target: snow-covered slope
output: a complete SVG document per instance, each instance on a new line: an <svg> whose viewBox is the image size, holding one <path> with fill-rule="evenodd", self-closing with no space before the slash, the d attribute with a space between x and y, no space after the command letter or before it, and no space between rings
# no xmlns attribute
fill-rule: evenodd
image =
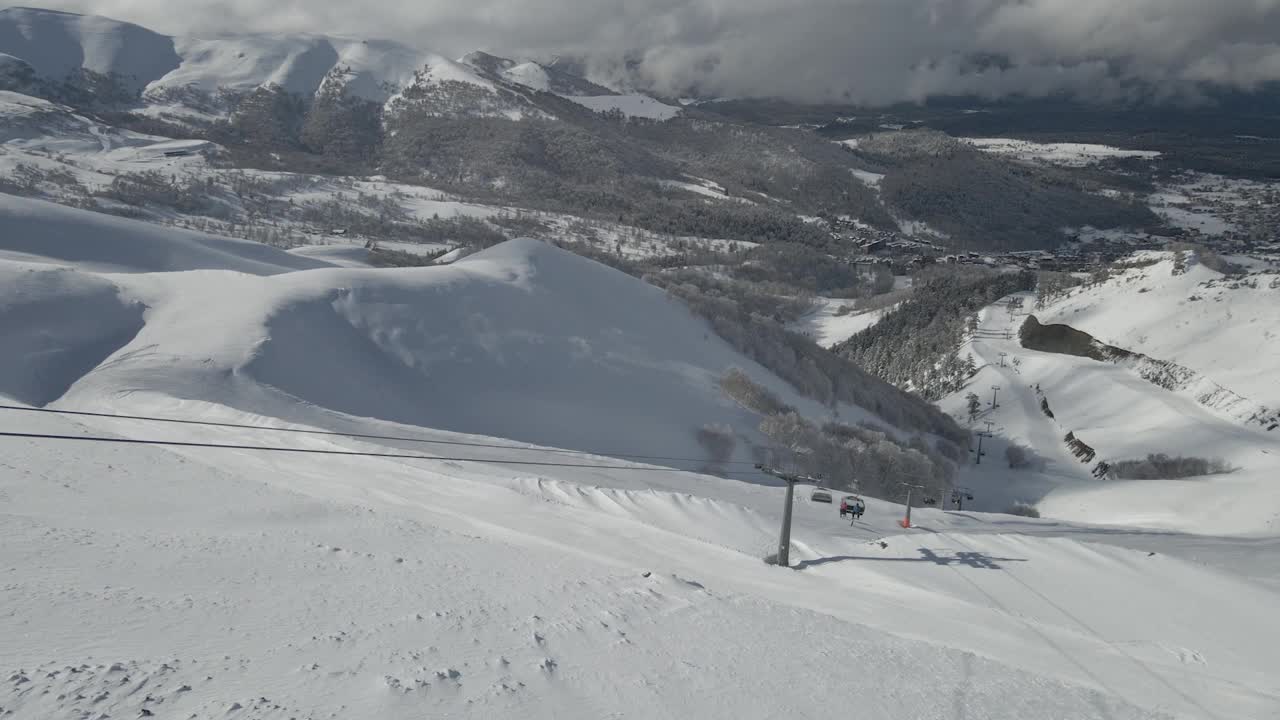
<svg viewBox="0 0 1280 720"><path fill-rule="evenodd" d="M395 43L318 36L265 34L255 35L175 38L175 46L182 60L181 65L148 86L149 94L160 95L166 90L190 86L209 92L222 88L244 90L267 84L278 85L291 92L307 96L314 94L328 75L337 68L347 93L355 96L383 102L398 88L407 85L432 56Z"/></svg>
<svg viewBox="0 0 1280 720"><path fill-rule="evenodd" d="M538 64L531 62L525 62L504 70L502 74L508 79L536 90L551 91L551 81L547 72Z"/></svg>
<svg viewBox="0 0 1280 720"><path fill-rule="evenodd" d="M0 193L0 258L62 264L108 272L152 272L206 269L224 269L254 275L270 275L301 269L327 267L328 263L289 253L257 243L156 226L151 224Z"/></svg>
<svg viewBox="0 0 1280 720"><path fill-rule="evenodd" d="M1159 157L1161 153L1156 151L1130 150L1105 145L1085 143L1040 143L1021 140L998 138L960 138L964 141L986 152L1013 157L1021 160L1073 167L1083 167L1111 159L1128 158L1151 159Z"/></svg>
<svg viewBox="0 0 1280 720"><path fill-rule="evenodd" d="M175 48L173 39L138 26L98 16L73 14L40 9L14 7L0 10L0 52L22 59L42 75L50 79L61 80L82 68L102 74L115 74L136 88L144 87L179 67L181 59Z"/></svg>
<svg viewBox="0 0 1280 720"><path fill-rule="evenodd" d="M1201 264L1193 251L1187 257L1185 274L1175 274L1172 253L1152 254L1157 264L1124 272L1101 286L1078 290L1035 314L1045 323L1064 323L1088 333L1106 343L1184 365L1245 396L1272 407L1280 407L1280 386L1275 373L1280 366L1280 273L1263 273L1241 278L1230 278Z"/></svg>
<svg viewBox="0 0 1280 720"><path fill-rule="evenodd" d="M680 114L681 108L665 104L648 96L636 94L627 95L579 96L566 96L566 99L597 112L619 112L628 117L635 117L656 120L668 120Z"/></svg>
<svg viewBox="0 0 1280 720"><path fill-rule="evenodd" d="M821 346L828 347L841 343L854 335L875 325L884 315L892 310L893 306L876 310L858 311L852 310L854 300L835 298L816 298L814 310L790 325L789 329L810 337Z"/></svg>
<svg viewBox="0 0 1280 720"><path fill-rule="evenodd" d="M666 121L680 114L681 108L668 105L646 95L635 93L621 94L555 67L531 61L519 62L482 52L472 52L459 61L493 78L541 92L550 92L596 112L621 112L624 116Z"/></svg>
<svg viewBox="0 0 1280 720"><path fill-rule="evenodd" d="M781 490L689 475L562 468L521 470L481 464L59 443L5 438L6 463L23 470L0 472L6 514L0 555L9 571L2 587L0 702L18 718L78 715L283 718L361 713L382 717L538 718L653 717L848 717L851 694L861 717L880 720L912 717L1129 720L1270 717L1278 708L1276 590L1227 568L1257 569L1258 548L1224 542L1197 547L1219 561L1214 567L1179 556L1126 548L1123 537L1076 526L917 510L916 521L933 532L893 529L900 508L873 501L866 521L850 528L827 506L797 503L793 572L758 561L775 536ZM6 411L0 427L67 436L86 432L230 442L299 444L248 430L158 427L98 419L88 424ZM306 443L315 448L370 448L338 440ZM564 460L564 456L524 454L529 460ZM1231 612L1212 612L1225 597Z"/></svg>
<svg viewBox="0 0 1280 720"><path fill-rule="evenodd" d="M423 67L416 72L412 80L387 102L388 113L395 114L411 111L423 115L465 117L503 117L514 120L526 118L553 118L551 114L540 108L528 96L528 90L523 86L489 78L470 66L435 55L429 55Z"/></svg>
<svg viewBox="0 0 1280 720"><path fill-rule="evenodd" d="M460 65L434 54L387 41L311 35L258 34L168 37L137 26L101 17L24 8L0 9L0 52L26 62L46 79L59 81L81 68L120 77L155 103L179 102L188 88L211 94L219 90L245 91L270 83L304 96L314 95L325 82L339 82L348 94L381 102L411 83L418 72L429 67L437 74L483 86L487 83Z"/></svg>
<svg viewBox="0 0 1280 720"><path fill-rule="evenodd" d="M1280 530L1280 486L1273 481L1280 468L1280 436L1201 403L1193 394L1165 389L1144 379L1129 365L1022 348L1017 333L1027 311L1010 316L1002 304L984 310L978 335L962 352L972 352L980 368L969 387L941 402L957 418L967 417L965 396L972 391L984 402L974 429L984 429L988 420L994 435L984 446L987 455L982 465L966 465L960 481L977 491L978 506L999 511L1017 501L1033 502L1045 516L1059 519L1212 534L1273 535ZM1131 480L1099 479L1090 474L1100 462L1140 459L1157 452L1175 457L1221 458L1238 470L1229 474L1172 480ZM1009 469L1004 454L1010 443L1027 448L1032 459L1029 468ZM1069 432L1095 450L1096 456L1083 463L1063 441ZM1189 336L1214 330L1195 324L1173 324ZM1107 287L1078 290L1076 298L1107 291ZM1123 306L1137 313L1146 305L1135 300ZM1264 364L1255 371L1274 376L1274 366ZM1031 306L1035 299L1028 297L1024 307L1040 316ZM1237 358L1223 366L1248 365ZM994 394L1000 407L989 406ZM1046 402L1052 417L1043 411Z"/></svg>
<svg viewBox="0 0 1280 720"><path fill-rule="evenodd" d="M498 78L540 91L550 92L563 96L590 96L615 95L615 91L587 80L578 73L569 71L559 62L543 63L528 60L520 62L481 51L474 51L461 57L458 62L472 67L490 77Z"/></svg>
<svg viewBox="0 0 1280 720"><path fill-rule="evenodd" d="M742 361L679 305L654 288L539 242L512 242L445 267L394 272L345 270L261 279L212 273L175 282L153 277L132 291L154 311L135 345L158 350L130 356L86 377L71 393L81 403L88 392L109 400L114 389L145 375L151 388L166 394L228 401L246 410L278 416L299 401L357 416L597 451L641 444L675 456L701 456L694 434L702 425L727 421L746 435L756 421L722 396L715 382L725 369ZM225 319L205 328L197 309L220 300L234 306L243 324L229 327ZM588 298L609 298L629 310L622 317L603 313ZM211 367L205 359L221 356Z"/></svg>
<svg viewBox="0 0 1280 720"><path fill-rule="evenodd" d="M25 8L0 10L0 56L31 67L40 78L57 83L83 69L120 78L130 90L141 90L150 107L140 111L180 117L186 115L215 116L228 111L218 94L224 91L241 92L272 85L307 98L321 92L339 92L381 103L403 99L405 94L429 101L417 105L419 111L475 117L552 117L526 97L529 90L556 93L596 111L618 110L629 116L666 120L681 110L639 94L619 96L580 77L533 62L519 63L477 51L456 62L431 52L388 41L301 34L251 34L168 37L134 25L102 17ZM392 102L391 110L403 107L403 102Z"/></svg>
<svg viewBox="0 0 1280 720"><path fill-rule="evenodd" d="M675 300L632 278L533 240L505 243L446 267L385 270L326 268L285 272L311 260L265 248L258 256L189 235L27 201L12 201L0 244L26 259L0 258L0 396L51 407L241 423L240 429L0 410L0 432L425 455L422 459L354 457L192 447L127 446L0 435L0 569L0 706L15 717L285 718L330 716L523 718L848 716L852 695L861 718L973 717L1027 720L1271 717L1280 711L1280 631L1270 619L1279 600L1276 544L916 509L913 531L898 527L902 507L871 499L867 518L852 526L802 492L795 508L792 571L760 562L777 541L782 489L519 443L658 455L673 466L700 467L694 430L712 421L738 433L740 462L757 420L724 399L714 381L725 366L738 365L812 417L825 413L731 350ZM296 425L415 438L437 444L270 432ZM9 228L39 219L53 226L36 241ZM1229 597L1230 613L1204 611ZM99 274L102 265L135 272Z"/></svg>
<svg viewBox="0 0 1280 720"><path fill-rule="evenodd" d="M75 382L68 397L81 404L117 406L122 387L139 403L146 397L173 397L227 404L262 415L288 417L299 402L351 415L601 452L640 445L675 457L706 457L695 435L704 425L727 425L739 433L739 459L748 459L746 442L761 440L755 429L758 418L725 398L717 382L729 367L740 366L812 416L825 416L826 409L793 393L781 381L736 353L674 299L640 281L537 241L511 242L445 267L389 271L347 269L278 275L287 270L324 266L322 261L260 245L171 230L39 202L0 195L1 250L9 257L79 263L83 267L130 272L211 268L201 273L113 276L125 306L147 306L146 325L114 357ZM69 316L92 312L92 303L64 307ZM56 322L59 318L31 315L34 323ZM852 418L866 411L846 408ZM21 308L23 296L8 301Z"/></svg>
<svg viewBox="0 0 1280 720"><path fill-rule="evenodd" d="M80 156L73 161L83 160L85 155L96 155L119 151L112 159L126 163L130 160L163 158L166 151L184 148L196 154L201 150L214 148L212 142L192 140L172 140L108 126L76 112L68 107L16 92L0 91L0 146L45 155L44 159L15 157L13 161L36 165L51 164L57 160L46 156L67 154ZM0 162L7 165L10 161L7 152ZM150 150L132 151L145 148Z"/></svg>

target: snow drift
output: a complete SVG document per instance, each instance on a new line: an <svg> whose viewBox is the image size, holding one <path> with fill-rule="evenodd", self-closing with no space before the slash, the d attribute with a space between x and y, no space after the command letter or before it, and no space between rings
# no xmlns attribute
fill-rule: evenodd
<svg viewBox="0 0 1280 720"><path fill-rule="evenodd" d="M248 412L286 419L296 415L300 403L354 416L599 452L640 447L679 457L702 457L695 432L706 424L728 424L743 441L758 441L758 417L732 403L719 389L718 379L730 367L739 366L792 402L820 414L773 375L733 351L677 301L639 280L535 240L511 241L448 266L397 270L333 269L260 278L222 272L142 276L126 284L125 294L150 308L147 325L132 344L71 389L79 403L118 403L119 388L146 387L151 394L230 405ZM204 314L211 305L222 309L215 319Z"/></svg>
<svg viewBox="0 0 1280 720"><path fill-rule="evenodd" d="M3 330L4 351L0 353L0 395L7 395L27 404L44 405L61 396L73 383L131 340L143 325L141 305L124 301L119 295L119 288L105 279L67 269L50 269L37 265L25 267L4 263L0 268L0 326Z"/></svg>
<svg viewBox="0 0 1280 720"><path fill-rule="evenodd" d="M824 417L830 410L797 395L786 383L731 348L677 300L643 281L540 242L525 239L502 244L448 266L391 270L334 268L304 255L0 195L0 251L10 258L132 273L110 276L109 282L89 272L36 274L2 294L15 309L7 331L23 333L45 321L59 328L55 345L65 360L54 378L37 379L36 356L7 344L3 361L13 372L3 391L13 397L43 405L65 394L67 402L100 407L144 409L176 399L222 405L263 416L304 421L307 407L353 416L610 454L640 447L664 456L707 457L696 436L700 428L713 424L733 431L738 460L750 459L748 443L762 443L757 416L725 397L718 380L736 366L811 417ZM52 284L44 294L63 298L63 306L34 306L25 287L38 287L42 280ZM848 417L869 416L863 409L848 408ZM138 326L138 308L145 308L145 324Z"/></svg>

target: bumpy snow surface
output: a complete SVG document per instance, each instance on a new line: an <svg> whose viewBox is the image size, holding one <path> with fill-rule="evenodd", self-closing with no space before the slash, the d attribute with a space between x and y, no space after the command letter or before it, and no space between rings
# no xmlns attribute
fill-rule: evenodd
<svg viewBox="0 0 1280 720"><path fill-rule="evenodd" d="M7 198L0 222L0 395L7 404L240 423L247 429L0 410L0 431L427 455L424 460L0 437L0 712L6 717L337 718L778 718L1268 718L1280 714L1280 591L1273 535L1238 539L917 508L912 530L897 526L902 507L872 500L862 521L850 526L834 509L798 493L790 570L761 562L776 546L782 489L631 463L620 453L702 458L693 433L713 421L749 438L757 421L722 397L714 381L727 365L738 365L809 414L821 415L767 372L732 351L678 304L641 282L537 242L513 241L445 267L380 270L321 267L316 259ZM434 444L272 432L281 427L319 428L482 445ZM605 457L525 445L520 441L614 454ZM695 470L702 463L649 459Z"/></svg>

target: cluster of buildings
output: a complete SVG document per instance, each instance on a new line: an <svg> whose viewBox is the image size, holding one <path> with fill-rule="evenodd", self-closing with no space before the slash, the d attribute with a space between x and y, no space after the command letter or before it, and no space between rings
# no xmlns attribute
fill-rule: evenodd
<svg viewBox="0 0 1280 720"><path fill-rule="evenodd" d="M1120 259L1139 249L1160 248L1165 240L1160 238L1144 238L1131 241L1092 241L1087 244L1070 242L1054 250L1004 251L975 252L971 251L957 251L932 242L889 233L893 237L850 238L856 243L845 258L847 262L860 266L887 265L897 274L906 274L925 266L937 263L999 267L1014 267L1036 271L1087 271Z"/></svg>
<svg viewBox="0 0 1280 720"><path fill-rule="evenodd" d="M1067 236L1059 247L1049 250L963 252L917 236L909 236L899 231L878 229L851 218L828 219L832 237L846 250L845 262L861 266L886 265L896 274L908 274L919 268L936 263L982 265L994 267L1015 267L1033 271L1087 272L1124 259L1136 251L1165 249L1171 242L1193 242L1227 254L1243 254L1280 261L1280 236L1274 234L1280 226L1280 190L1249 185L1233 188L1231 194L1214 187L1196 197L1194 207L1181 209L1185 212L1227 220L1224 232L1203 232L1192 226L1166 228L1163 235L1092 232Z"/></svg>

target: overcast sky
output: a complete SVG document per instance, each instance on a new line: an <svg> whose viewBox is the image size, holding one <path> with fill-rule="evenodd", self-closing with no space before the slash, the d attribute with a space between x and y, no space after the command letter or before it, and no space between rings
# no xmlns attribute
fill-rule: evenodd
<svg viewBox="0 0 1280 720"><path fill-rule="evenodd" d="M627 57L638 58L640 80L661 92L678 93L690 88L721 96L779 96L804 100L846 100L875 103L920 99L929 95L973 93L995 96L1016 92L1038 94L1066 90L1090 96L1120 96L1138 86L1166 96L1185 96L1206 82L1248 89L1280 78L1280 0L128 0L27 0L54 8L107 15L170 33L273 31L324 33L393 39L454 56L478 47L509 56L545 57L558 52L589 57L596 73L607 74Z"/></svg>

